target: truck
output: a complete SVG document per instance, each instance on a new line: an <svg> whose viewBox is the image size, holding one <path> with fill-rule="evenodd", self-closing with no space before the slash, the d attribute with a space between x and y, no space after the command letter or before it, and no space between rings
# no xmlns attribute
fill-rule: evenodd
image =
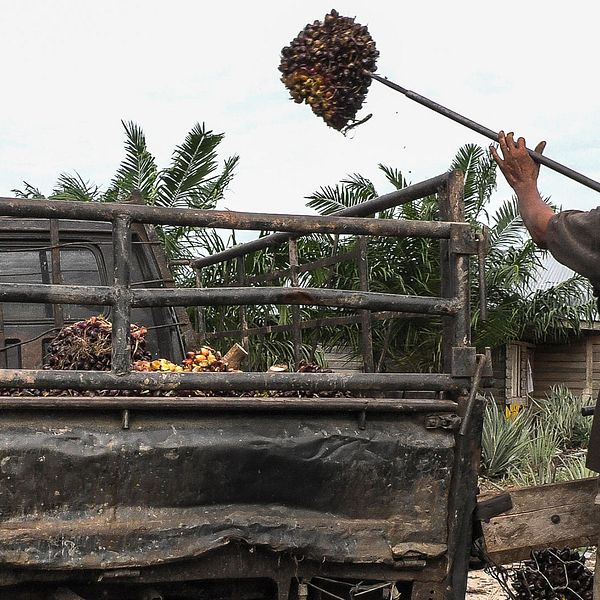
<svg viewBox="0 0 600 600"><path fill-rule="evenodd" d="M489 355L477 351L470 341L470 258L483 255L484 237L463 219L463 175L452 171L328 216L280 215L161 208L133 202L117 204L0 197L0 569L0 599L180 599L265 600L390 599L435 600L464 598L474 536L483 402L478 390L490 373ZM147 325L150 353L177 361L215 332L194 331L186 309L215 305L240 306L240 336L246 344L252 333L244 322L243 307L253 304L290 305L293 309L289 330L297 348L304 328L325 323L302 323L300 305L338 307L345 316L330 321L360 323L364 369L355 373L237 372L133 372L128 336L131 322ZM196 273L208 265L235 259L277 244L290 245L289 275L281 286L264 286L243 277L232 287L176 288L154 226L184 226L275 232L211 256L188 261ZM365 250L369 236L425 237L439 239L442 287L440 297L422 297L369 291ZM438 373L374 373L369 324L382 313L388 318L440 318L443 323L443 370ZM356 259L359 289L306 288L299 283L298 273L313 267L298 263L295 239L316 232L360 236ZM42 362L53 336L63 326L100 313L112 322L111 371L43 369ZM440 221L404 221L371 217L382 211L432 194L438 199ZM319 257L312 266L334 265L336 257ZM41 390L36 394L14 393L30 389Z"/></svg>

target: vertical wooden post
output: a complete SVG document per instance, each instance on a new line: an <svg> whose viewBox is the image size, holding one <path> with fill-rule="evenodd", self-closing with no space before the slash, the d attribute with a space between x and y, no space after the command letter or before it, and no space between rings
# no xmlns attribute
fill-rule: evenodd
<svg viewBox="0 0 600 600"><path fill-rule="evenodd" d="M131 227L131 218L127 215L118 215L113 222L113 266L114 270L113 285L115 296L112 319L112 343L111 366L112 372L118 375L123 375L129 372L131 368L131 353L130 332L131 310L130 273L130 261L132 244ZM122 429L129 429L129 409L123 409L122 414Z"/></svg>
<svg viewBox="0 0 600 600"><path fill-rule="evenodd" d="M361 330L361 350L363 361L363 368L364 372L374 372L373 342L372 337L371 310L360 310L360 316L361 320L360 324ZM359 277L359 286L361 291L369 291L368 263L367 240L365 236L359 236L357 241L359 251L357 257L357 265Z"/></svg>
<svg viewBox="0 0 600 600"><path fill-rule="evenodd" d="M245 305L240 305L239 311L240 323L240 328L243 332L242 337L242 346L247 353L249 350L249 340L247 330L248 330L247 313L247 309ZM245 256L241 256L237 258L237 283L240 287L244 287L246 282L245 263Z"/></svg>
<svg viewBox="0 0 600 600"><path fill-rule="evenodd" d="M302 342L301 319L300 306L294 304L291 308L292 314L292 334L294 350L294 366L297 370L302 356ZM288 244L291 284L292 287L299 287L298 268L298 251L296 239L289 239Z"/></svg>
<svg viewBox="0 0 600 600"><path fill-rule="evenodd" d="M59 242L59 238L58 219L50 219L50 234L51 256L51 265L52 283L55 285L59 285L63 284L63 280L60 259L61 261ZM56 329L64 327L64 309L62 304L53 304L53 310L54 322Z"/></svg>
<svg viewBox="0 0 600 600"><path fill-rule="evenodd" d="M196 307L197 327L197 331L201 341L205 341L206 333L205 308L201 306ZM200 289L203 287L202 280L202 269L194 267L193 270L194 270L196 287Z"/></svg>
<svg viewBox="0 0 600 600"><path fill-rule="evenodd" d="M456 316L443 318L443 369L446 373L451 371L452 348L470 346L471 342L470 329L470 309L469 256L454 252L454 245L459 241L453 232L450 240L440 240L441 262L441 296L445 298L456 298L461 304L461 309ZM438 196L440 218L445 221L464 222L464 203L463 199L464 187L463 174L457 170L448 174L445 186L439 191Z"/></svg>

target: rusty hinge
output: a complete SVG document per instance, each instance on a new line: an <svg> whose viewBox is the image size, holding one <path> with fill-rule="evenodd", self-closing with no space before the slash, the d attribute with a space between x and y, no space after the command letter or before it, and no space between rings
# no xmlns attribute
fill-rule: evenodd
<svg viewBox="0 0 600 600"><path fill-rule="evenodd" d="M462 421L461 417L455 414L447 414L441 415L435 414L437 415L428 415L425 420L425 429L443 429L451 431L458 430Z"/></svg>

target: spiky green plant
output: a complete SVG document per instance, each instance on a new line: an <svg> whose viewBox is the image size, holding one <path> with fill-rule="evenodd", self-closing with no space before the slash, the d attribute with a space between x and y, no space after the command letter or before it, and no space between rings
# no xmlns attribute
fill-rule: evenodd
<svg viewBox="0 0 600 600"><path fill-rule="evenodd" d="M524 411L519 412L515 418L507 419L504 413L493 401L489 401L485 408L482 437L482 448L481 471L484 476L491 479L496 479L504 477L512 470L521 466L530 441L531 425L530 416Z"/></svg>

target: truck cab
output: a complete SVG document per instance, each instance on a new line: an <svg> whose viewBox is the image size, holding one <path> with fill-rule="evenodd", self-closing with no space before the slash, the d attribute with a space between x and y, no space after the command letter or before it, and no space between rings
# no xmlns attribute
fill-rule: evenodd
<svg viewBox="0 0 600 600"><path fill-rule="evenodd" d="M0 283L60 283L68 285L111 285L113 272L112 249L112 229L109 223L85 221L37 219L14 219L0 217ZM6 352L0 352L0 368L30 369L41 368L48 344L62 326L102 313L110 322L112 308L95 305L14 302L0 303L0 347L6 347ZM192 336L191 326L185 310L168 307L141 307L132 309L132 322L142 324L148 328L147 343L153 357L167 357L178 363L183 357L186 336ZM133 229L132 236L131 287L172 287L173 282L162 248L154 230L149 226L138 224ZM52 243L54 234L58 243Z"/></svg>

